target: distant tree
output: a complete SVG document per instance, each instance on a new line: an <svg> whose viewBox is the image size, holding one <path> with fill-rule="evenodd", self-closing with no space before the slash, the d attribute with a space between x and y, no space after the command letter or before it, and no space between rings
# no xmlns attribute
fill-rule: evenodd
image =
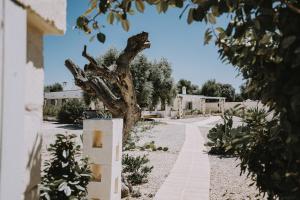
<svg viewBox="0 0 300 200"><path fill-rule="evenodd" d="M202 95L215 97L220 96L220 84L218 83L213 79L214 80L209 80L207 81L202 85L201 92Z"/></svg>
<svg viewBox="0 0 300 200"><path fill-rule="evenodd" d="M236 102L240 102L244 101L244 100L241 95L242 94L236 94L235 96L235 100L234 101Z"/></svg>
<svg viewBox="0 0 300 200"><path fill-rule="evenodd" d="M137 97L137 101L140 107L147 107L151 105L152 104L152 100L153 90L154 92L153 84L150 79L151 71L152 64L148 60L145 55L139 55L132 63L130 66L131 72L133 76L133 81L136 92Z"/></svg>
<svg viewBox="0 0 300 200"><path fill-rule="evenodd" d="M53 83L55 84L45 86L44 88L44 92L56 92L63 91L63 86L59 83Z"/></svg>
<svg viewBox="0 0 300 200"><path fill-rule="evenodd" d="M83 113L86 107L85 106L83 102L77 99L72 99L63 104L58 113L58 121L61 123L71 123L69 124L75 123L75 121L80 119L83 117Z"/></svg>
<svg viewBox="0 0 300 200"><path fill-rule="evenodd" d="M233 102L231 101L235 101L235 91L234 87L230 84L220 84L219 82L220 87L219 85L219 95L226 98L226 101Z"/></svg>
<svg viewBox="0 0 300 200"><path fill-rule="evenodd" d="M154 107L159 102L161 102L163 108L165 104L171 104L177 93L173 78L172 77L172 73L171 64L164 58L157 62L154 62L151 68L150 81L152 82L154 90L153 89L152 102L152 106Z"/></svg>
<svg viewBox="0 0 300 200"><path fill-rule="evenodd" d="M229 84L224 84L216 82L213 78L213 80L209 80L204 83L201 89L201 94L206 96L219 97L226 97L226 101L234 101L235 97L235 90L233 86Z"/></svg>
<svg viewBox="0 0 300 200"><path fill-rule="evenodd" d="M191 81L184 79L180 79L177 84L177 90L179 94L182 94L182 87L186 87L186 90L187 94L199 95L201 92L198 86L194 84L191 83Z"/></svg>

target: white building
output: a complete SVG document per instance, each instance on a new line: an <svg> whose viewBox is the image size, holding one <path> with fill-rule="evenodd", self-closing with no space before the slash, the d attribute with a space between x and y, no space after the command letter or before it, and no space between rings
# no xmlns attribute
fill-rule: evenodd
<svg viewBox="0 0 300 200"><path fill-rule="evenodd" d="M183 86L183 94L178 94L171 105L162 106L159 104L154 111L143 111L143 116L152 115L157 115L163 117L177 117L181 118L183 115L194 114L203 114L220 113L224 113L225 103L225 97L211 97L200 95L190 95L185 93L185 89ZM65 102L70 99L78 99L83 100L83 91L80 89L76 89L74 90L67 90L59 92L49 92L45 93L44 98L45 105L49 104L57 106L61 106ZM93 109L95 109L95 103L92 102L90 106ZM101 103L96 108L104 108L103 104Z"/></svg>
<svg viewBox="0 0 300 200"><path fill-rule="evenodd" d="M43 35L63 35L66 29L66 0L1 0L0 3L0 200L21 200L25 199L32 200L39 199L37 191L38 185L40 181L40 171L41 159L40 152L42 141L40 133L42 122L44 77L43 60Z"/></svg>

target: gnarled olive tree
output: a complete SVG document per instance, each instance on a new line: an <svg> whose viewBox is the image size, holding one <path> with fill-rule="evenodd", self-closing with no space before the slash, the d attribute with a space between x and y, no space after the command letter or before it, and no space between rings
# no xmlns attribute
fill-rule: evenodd
<svg viewBox="0 0 300 200"><path fill-rule="evenodd" d="M148 40L148 33L144 32L133 36L128 39L126 47L116 60L116 64L111 66L103 66L98 64L95 58L88 54L86 46L85 45L82 54L89 62L89 63L85 65L83 70L74 63L68 58L65 62L66 67L68 68L74 77L76 85L80 87L87 92L96 95L110 111L113 117L120 117L124 119L124 124L123 135L124 133L123 141L126 141L127 138L132 126L141 118L141 110L138 106L132 77L129 66L131 62L139 52L150 47L150 43Z"/></svg>

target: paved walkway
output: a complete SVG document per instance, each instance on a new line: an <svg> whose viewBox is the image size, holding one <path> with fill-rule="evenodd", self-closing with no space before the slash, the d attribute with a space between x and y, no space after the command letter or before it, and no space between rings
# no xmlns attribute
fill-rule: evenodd
<svg viewBox="0 0 300 200"><path fill-rule="evenodd" d="M205 148L204 143L204 139L201 134L198 127L201 126L207 126L207 124L213 123L221 119L217 116L212 116L210 118L196 122L189 123L187 122L177 122L175 121L167 123L180 124L185 124L185 141L179 154L175 164L169 175L161 187L158 191L154 199L157 200L209 200L210 175L210 168L209 164L208 155L204 152Z"/></svg>

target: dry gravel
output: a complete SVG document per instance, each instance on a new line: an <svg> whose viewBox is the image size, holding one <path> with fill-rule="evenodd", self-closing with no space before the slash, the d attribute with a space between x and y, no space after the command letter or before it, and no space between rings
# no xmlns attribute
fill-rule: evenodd
<svg viewBox="0 0 300 200"><path fill-rule="evenodd" d="M160 187L168 175L174 164L185 139L184 126L182 125L173 125L165 124L159 123L161 124L155 125L153 129L144 132L139 130L136 134L138 139L136 143L137 146L142 146L146 143L153 141L155 142L156 148L160 146L169 148L169 150L165 152L163 151L144 151L136 150L123 152L133 155L142 155L146 154L150 161L150 165L154 166L153 170L148 178L148 183L143 184L139 186L133 187L137 190L139 190L142 196L138 198L129 197L130 200L149 200L153 198Z"/></svg>
<svg viewBox="0 0 300 200"><path fill-rule="evenodd" d="M240 176L240 169L238 165L240 161L236 158L228 157L222 157L211 155L209 155L209 160L211 169L210 184L210 200L262 200L267 199L260 195L258 197L259 192L255 186L248 186L253 182L247 178L245 174ZM206 136L211 127L200 127L199 129L204 136ZM234 121L234 127L240 123L237 117ZM215 124L211 124L212 127Z"/></svg>
<svg viewBox="0 0 300 200"><path fill-rule="evenodd" d="M211 167L211 175L210 182L211 180L210 199L213 200L222 200L220 199L229 200L252 200L256 199L258 200L265 199L261 196L255 196L259 194L259 193L255 186L248 186L253 182L244 175L240 176L240 170L237 166L240 161L235 158L220 158L216 156L209 156L210 163Z"/></svg>

